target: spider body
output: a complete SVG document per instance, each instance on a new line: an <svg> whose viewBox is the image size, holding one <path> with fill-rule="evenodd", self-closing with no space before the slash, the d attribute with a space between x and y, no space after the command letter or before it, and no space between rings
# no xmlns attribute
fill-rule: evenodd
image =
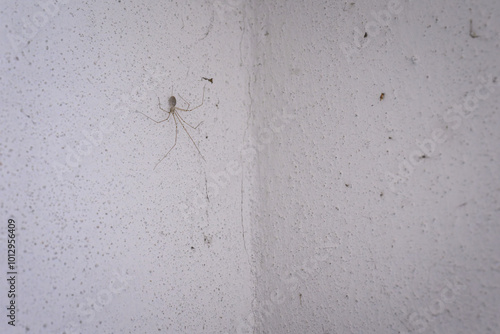
<svg viewBox="0 0 500 334"><path fill-rule="evenodd" d="M169 113L166 119L159 121L155 120L143 113L138 112L157 123L161 123L168 120L171 115L174 120L176 128L175 139L174 145L170 149L163 157L155 166L154 169L166 158L172 149L176 146L177 140L178 127L178 123L180 123L182 127L188 135L190 139L195 146L198 152L204 161L206 161L200 151L198 147L190 135L185 126L186 125L196 130L203 122L201 122L195 127L186 122L180 115L177 111L183 111L187 112L192 111L198 108L203 105L204 99L204 88L203 93L202 102L197 106L189 110L190 103L183 98L179 95L188 105L186 109L176 107L176 99L173 95L169 98L168 102L169 106L169 110L163 109L160 100L158 96L158 105L159 109L163 111Z"/></svg>
<svg viewBox="0 0 500 334"><path fill-rule="evenodd" d="M175 110L176 102L176 98L173 96L171 96L168 101L169 103L170 108L170 112L174 112L172 110L173 107Z"/></svg>

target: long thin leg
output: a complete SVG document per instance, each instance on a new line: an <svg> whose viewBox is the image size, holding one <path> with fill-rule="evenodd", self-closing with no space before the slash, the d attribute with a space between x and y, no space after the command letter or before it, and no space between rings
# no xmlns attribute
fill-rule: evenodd
<svg viewBox="0 0 500 334"><path fill-rule="evenodd" d="M176 130L175 136L175 140L174 144L171 148L164 156L155 166L154 169L166 158L172 149L176 146L177 140L177 131L178 133L177 122L174 114L173 118L175 122Z"/></svg>
<svg viewBox="0 0 500 334"><path fill-rule="evenodd" d="M194 144L203 160L206 162L205 158L204 158L195 142L194 141L185 127L183 123L180 118L179 114L176 112L174 112L174 118L175 120L175 116L179 117L179 121L181 125L184 129L186 133L187 133L193 144Z"/></svg>
<svg viewBox="0 0 500 334"><path fill-rule="evenodd" d="M157 123L161 123L168 120L170 116L170 112L167 118L163 120L159 121L158 121L154 119L139 111L136 112L139 113L143 115Z"/></svg>
<svg viewBox="0 0 500 334"><path fill-rule="evenodd" d="M194 129L197 129L199 126L200 125L204 122L202 121L195 127L194 127L188 123L181 117L179 113L176 113L177 117L179 117L179 119L183 121L185 124Z"/></svg>
<svg viewBox="0 0 500 334"><path fill-rule="evenodd" d="M187 106L186 110L189 110L190 103L179 94L179 96L186 104L187 102L188 108Z"/></svg>
<svg viewBox="0 0 500 334"><path fill-rule="evenodd" d="M168 120L171 114L170 112L162 108L161 105L159 97L158 98L158 105L161 110L166 112L168 113L168 117L166 119L159 121L156 120L143 113L139 111L136 112L140 113L143 114L143 115L157 123L161 123Z"/></svg>
<svg viewBox="0 0 500 334"><path fill-rule="evenodd" d="M159 109L165 112L169 112L169 111L162 108L161 105L159 97L157 97L158 99L158 103Z"/></svg>
<svg viewBox="0 0 500 334"><path fill-rule="evenodd" d="M205 87L204 85L203 90L202 100L201 104L191 109L189 109L189 102L188 104L188 108L186 109L184 109L176 107L177 110L186 111L192 111L202 106L204 102L204 97ZM187 101L179 95L183 100L187 103Z"/></svg>

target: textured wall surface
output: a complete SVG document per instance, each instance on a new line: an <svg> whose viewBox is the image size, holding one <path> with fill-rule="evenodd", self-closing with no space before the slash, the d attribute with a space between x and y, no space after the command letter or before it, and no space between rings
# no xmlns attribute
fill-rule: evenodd
<svg viewBox="0 0 500 334"><path fill-rule="evenodd" d="M250 245L243 242L244 217L242 195L243 172L239 171L240 147L244 141L249 100L247 70L248 40L244 16L237 3L205 1L190 2L152 1L58 1L46 1L16 1L2 6L2 73L1 77L2 97L0 159L2 227L10 217L18 223L18 321L15 330L6 324L5 312L1 312L0 333L43 333L213 333L234 332L238 322L250 315L253 290L250 269ZM173 119L158 125L135 111L140 111L158 120L167 117L157 106L157 96L166 107L172 88L180 108L187 108L179 95L196 107L206 86L204 105L190 113L180 112L190 125L205 121L197 130L187 128L206 160L202 159L180 124L177 144L168 157L153 171L155 165L175 142L175 127ZM8 303L4 275L6 262L2 260L1 306ZM2 255L6 245L6 230L2 228Z"/></svg>
<svg viewBox="0 0 500 334"><path fill-rule="evenodd" d="M258 333L498 333L500 304L500 189L499 64L500 3L496 1L259 1L255 15L258 25L255 71L257 79L253 109L258 120L257 135L264 144L259 159L261 211L255 222L256 254L261 266L257 272L257 295L256 320Z"/></svg>
<svg viewBox="0 0 500 334"><path fill-rule="evenodd" d="M190 1L45 1L6 2L0 11L1 26L0 203L0 250L6 254L8 218L16 222L17 317L14 329L1 312L0 333L498 333L500 305L500 160L499 65L500 3L495 0L465 1L306 1L222 0ZM197 129L186 127L204 159L179 124L176 148L154 169L176 140L173 119L158 125L137 111L160 121L168 115L157 107L158 96L165 107L172 90L181 109L198 105L205 96L202 106L191 112L179 112L188 124L204 123ZM8 305L6 278L0 279L0 306ZM0 276L6 277L7 261L0 261Z"/></svg>

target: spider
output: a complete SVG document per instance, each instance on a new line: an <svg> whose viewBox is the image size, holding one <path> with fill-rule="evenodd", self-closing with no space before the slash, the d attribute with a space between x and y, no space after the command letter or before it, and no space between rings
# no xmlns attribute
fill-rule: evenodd
<svg viewBox="0 0 500 334"><path fill-rule="evenodd" d="M168 99L169 106L168 110L162 108L159 96L158 99L158 105L159 109L163 111L168 113L168 117L164 120L158 121L154 119L139 111L137 111L148 118L157 123L161 123L166 121L172 116L175 122L176 129L175 140L174 145L170 149L158 162L155 166L154 169L164 160L176 145L177 141L178 125L178 121L188 135L190 139L195 146L198 152L204 161L206 161L196 144L187 130L184 123L193 129L197 129L203 122L201 122L195 127L186 122L180 115L177 111L185 111L187 112L192 111L202 106L204 101L204 96L205 88L204 86L202 100L201 104L189 110L190 103L186 101L183 97L179 95L184 102L188 105L186 109L176 107L176 99L173 95L173 87L172 90L172 96Z"/></svg>

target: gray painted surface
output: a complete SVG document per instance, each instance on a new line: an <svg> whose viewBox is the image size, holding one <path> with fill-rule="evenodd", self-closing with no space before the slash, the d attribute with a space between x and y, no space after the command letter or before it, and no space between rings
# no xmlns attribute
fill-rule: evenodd
<svg viewBox="0 0 500 334"><path fill-rule="evenodd" d="M499 2L494 0L446 2L424 1L250 1L228 0L185 2L68 1L14 2L2 6L0 150L0 209L2 221L16 220L17 271L16 328L0 321L1 333L496 333L499 329L500 294L499 159ZM175 123L172 119L157 125L138 111L160 121L169 115L158 108L158 96L165 108L173 91L180 109L199 105L205 86L204 105L190 112L178 111L184 120L198 129L186 127L204 159L179 123L176 148L154 169L175 142ZM1 305L8 305L6 279L0 282ZM1 247L6 252L7 230L0 230Z"/></svg>

